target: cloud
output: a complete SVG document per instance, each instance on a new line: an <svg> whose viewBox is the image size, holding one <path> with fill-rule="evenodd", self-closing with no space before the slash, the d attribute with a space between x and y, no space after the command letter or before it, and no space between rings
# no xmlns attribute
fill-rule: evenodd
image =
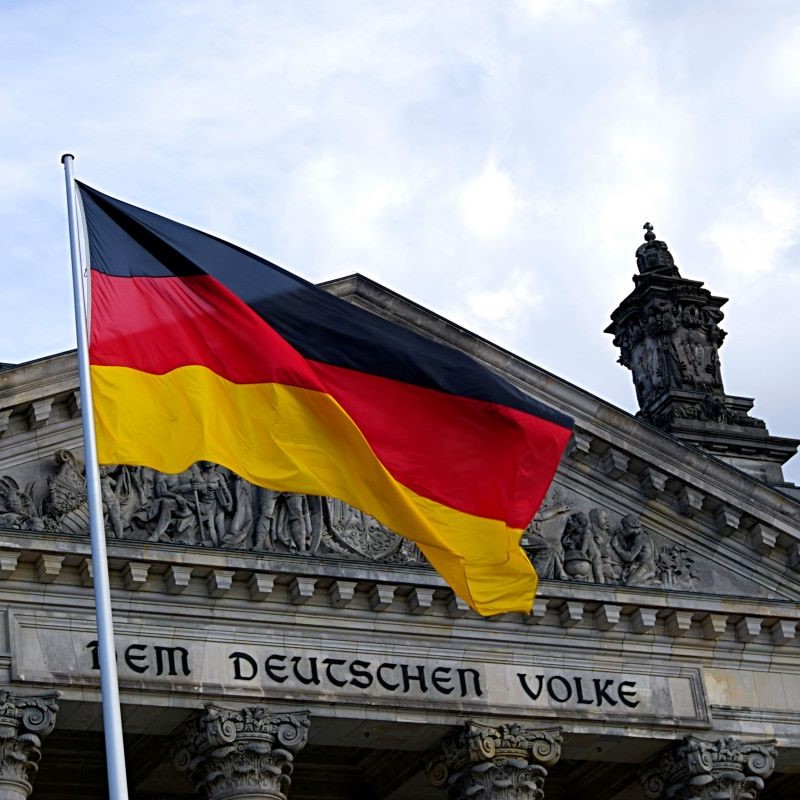
<svg viewBox="0 0 800 800"><path fill-rule="evenodd" d="M501 335L504 340L508 333L516 332L522 326L527 315L535 314L542 301L541 292L536 290L536 279L532 271L518 268L508 271L497 271L491 284L471 288L465 293L464 300L469 315L484 322L489 329L489 335Z"/></svg>
<svg viewBox="0 0 800 800"><path fill-rule="evenodd" d="M517 205L516 191L511 177L499 169L494 158L490 158L479 175L469 181L460 193L460 204L463 223L468 232L479 238L486 239L501 237L508 233L512 226Z"/></svg>
<svg viewBox="0 0 800 800"><path fill-rule="evenodd" d="M794 313L799 261L800 111L797 61L800 13L793 4L776 2L731 13L724 5L522 0L516 3L378 3L362 1L281 3L155 2L146 0L123 7L93 0L66 5L43 2L0 5L0 153L0 267L7 295L0 360L21 360L66 348L72 341L60 152L75 148L78 174L101 189L239 243L314 280L358 271L631 411L635 410L630 378L603 332L609 313L632 288L633 256L647 218L668 243L684 275L706 280L711 290L731 296L724 366L737 390L756 395L772 429L791 435L800 398L798 360L774 345L776 319L782 342L800 342L800 317ZM779 379L747 377L755 362L762 373L778 375Z"/></svg>
<svg viewBox="0 0 800 800"><path fill-rule="evenodd" d="M709 229L706 238L719 250L719 256L727 271L751 280L777 270L781 265L782 256L800 239L800 200L797 192L758 181L755 184L736 194L735 199L724 206L717 219Z"/></svg>
<svg viewBox="0 0 800 800"><path fill-rule="evenodd" d="M800 25L787 24L786 28L777 35L767 55L766 62L766 83L777 99L786 102L796 102L800 96Z"/></svg>
<svg viewBox="0 0 800 800"><path fill-rule="evenodd" d="M610 9L616 5L619 0L518 0L517 5L521 12L535 21L541 21L552 18L573 23L587 21L595 12Z"/></svg>

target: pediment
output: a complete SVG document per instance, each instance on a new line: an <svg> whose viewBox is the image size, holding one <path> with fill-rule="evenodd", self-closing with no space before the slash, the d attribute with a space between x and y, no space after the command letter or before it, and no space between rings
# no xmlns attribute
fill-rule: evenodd
<svg viewBox="0 0 800 800"><path fill-rule="evenodd" d="M526 392L576 418L575 433L545 502L523 538L523 545L538 565L542 579L636 587L647 590L696 592L724 596L796 600L800 587L800 502L701 450L679 441L573 385L469 333L357 274L328 284L327 288L340 296L465 351L496 369ZM598 538L581 553L569 543ZM646 554L643 558L630 556L641 545ZM624 519L642 533L625 531ZM585 536L579 531L585 520Z"/></svg>
<svg viewBox="0 0 800 800"><path fill-rule="evenodd" d="M702 593L730 597L794 600L800 588L800 503L703 452L674 440L616 408L358 275L327 284L327 289L367 309L458 348L496 369L526 392L576 418L576 430L547 499L522 540L542 579L653 591ZM103 487L108 535L112 538L350 560L354 563L404 565L413 570L426 566L416 547L373 519L335 500L267 492L213 465L198 464L180 476L164 476L142 468L118 467L103 470ZM68 353L3 370L0 375L0 421L6 426L0 442L0 529L82 533L87 527L75 354Z"/></svg>
<svg viewBox="0 0 800 800"><path fill-rule="evenodd" d="M523 544L541 579L647 590L696 593L744 598L793 599L791 584L782 587L776 583L773 569L757 569L765 557L759 553L749 554L733 540L727 542L717 530L709 530L696 520L686 519L664 507L655 510L648 502L626 506L597 493L568 489L557 483L523 537Z"/></svg>

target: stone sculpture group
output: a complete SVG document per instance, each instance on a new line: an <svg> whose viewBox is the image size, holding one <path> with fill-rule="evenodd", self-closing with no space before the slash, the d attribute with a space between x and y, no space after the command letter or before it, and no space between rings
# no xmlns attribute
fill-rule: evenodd
<svg viewBox="0 0 800 800"><path fill-rule="evenodd" d="M256 486L217 464L202 460L180 474L165 474L146 467L118 465L100 467L100 482L107 536L118 539L130 539L170 544L268 552L343 557L398 564L425 563L417 547L365 513L335 499L275 491ZM613 527L608 512L601 508L575 509L556 487L524 534L522 545L542 579L693 589L692 561L684 550L667 544L658 548L635 514L623 515ZM70 450L58 450L54 459L54 473L23 489L12 476L0 477L0 528L83 533L88 530L88 504L83 465Z"/></svg>

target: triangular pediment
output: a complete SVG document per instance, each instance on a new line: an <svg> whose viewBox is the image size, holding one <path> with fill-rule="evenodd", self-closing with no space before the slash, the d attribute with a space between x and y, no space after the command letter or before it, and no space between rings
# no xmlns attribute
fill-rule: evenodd
<svg viewBox="0 0 800 800"><path fill-rule="evenodd" d="M654 591L681 591L727 596L795 600L800 586L800 502L701 450L683 443L573 385L456 326L362 276L356 275L328 283L326 288L344 298L458 348L492 366L525 391L575 418L575 433L543 507L522 539L543 580L595 583Z"/></svg>
<svg viewBox="0 0 800 800"><path fill-rule="evenodd" d="M593 584L611 590L622 588L643 592L684 592L759 599L794 600L800 587L800 537L797 532L800 503L698 449L685 445L573 385L476 336L358 274L325 284L325 288L350 302L466 352L506 376L522 390L576 418L576 431L544 505L524 536L523 544L544 581ZM142 468L120 467L104 471L107 525L111 537L152 542L331 557L356 563L404 566L414 571L426 565L415 547L372 519L337 501L268 493L213 467L196 465L182 477L165 478ZM0 441L0 528L81 534L88 520L83 486L79 396L74 353L66 353L0 371L0 406L5 433Z"/></svg>

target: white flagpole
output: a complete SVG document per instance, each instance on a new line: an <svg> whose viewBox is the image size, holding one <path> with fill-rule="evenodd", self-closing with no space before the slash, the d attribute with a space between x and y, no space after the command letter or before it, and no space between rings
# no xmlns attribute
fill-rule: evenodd
<svg viewBox="0 0 800 800"><path fill-rule="evenodd" d="M80 235L76 213L76 196L73 172L73 154L64 154L61 160L65 169L70 248L72 267L82 419L84 438L85 466L88 496L94 591L98 634L98 648L109 794L110 800L127 800L128 796L114 638L102 500L93 415L93 406L89 368L87 314L84 301L83 280L78 244Z"/></svg>

